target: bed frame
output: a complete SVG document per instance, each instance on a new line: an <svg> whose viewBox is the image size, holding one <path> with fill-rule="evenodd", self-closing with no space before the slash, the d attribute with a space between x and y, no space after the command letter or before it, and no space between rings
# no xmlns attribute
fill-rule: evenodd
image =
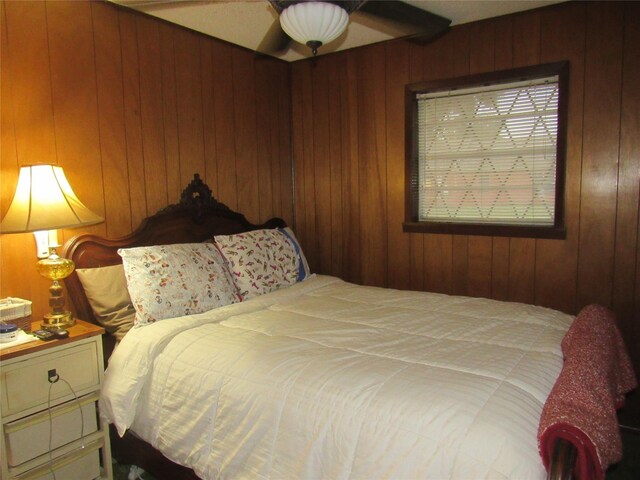
<svg viewBox="0 0 640 480"><path fill-rule="evenodd" d="M194 178L182 193L179 203L167 207L142 222L138 229L129 235L115 239L107 239L91 234L79 235L69 240L63 247L62 255L73 260L77 268L95 268L123 263L116 251L120 248L155 245L200 242L212 239L214 235L225 235L266 228L286 227L282 219L274 218L261 225L251 224L242 214L233 211L213 197L210 189L196 173ZM110 433L112 456L121 463L136 465L149 472L160 480L193 480L198 478L192 470L171 461L150 445L129 431L121 438L111 424ZM548 478L559 479L573 479L573 467L575 463L575 447L567 441L559 441L556 445L551 459ZM75 271L64 282L78 318L98 324ZM115 337L106 333L103 338L106 365L115 345Z"/></svg>

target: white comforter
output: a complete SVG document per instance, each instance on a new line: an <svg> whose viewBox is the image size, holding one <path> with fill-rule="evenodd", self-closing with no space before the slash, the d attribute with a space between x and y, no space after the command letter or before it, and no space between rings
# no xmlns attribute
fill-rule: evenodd
<svg viewBox="0 0 640 480"><path fill-rule="evenodd" d="M356 286L331 277L315 276L288 289L198 315L167 320L130 331L116 350L107 369L101 401L101 413L122 432L130 428L173 460L190 467L202 478L339 479L543 478L545 474L537 449L536 431L543 404L560 371L562 360L559 344L574 317L545 308L480 299Z"/></svg>

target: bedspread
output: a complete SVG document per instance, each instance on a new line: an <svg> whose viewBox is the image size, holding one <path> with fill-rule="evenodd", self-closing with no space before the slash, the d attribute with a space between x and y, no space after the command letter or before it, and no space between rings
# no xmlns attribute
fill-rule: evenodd
<svg viewBox="0 0 640 480"><path fill-rule="evenodd" d="M129 331L110 359L100 402L102 414L123 434L128 427L171 459L193 469L201 478L322 478L333 479L502 478L545 478L545 471L537 450L536 435L542 407L562 367L561 341L574 317L541 307L474 298L356 286L332 277L314 276L292 287L197 315L166 320Z"/></svg>

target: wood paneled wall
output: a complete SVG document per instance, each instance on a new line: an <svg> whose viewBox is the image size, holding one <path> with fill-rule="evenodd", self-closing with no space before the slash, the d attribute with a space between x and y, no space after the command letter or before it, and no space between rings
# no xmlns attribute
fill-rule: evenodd
<svg viewBox="0 0 640 480"><path fill-rule="evenodd" d="M314 271L336 275L363 284L485 297L543 305L574 314L585 304L597 302L615 309L636 365L640 365L640 259L638 223L640 151L640 2L571 2L533 11L458 26L428 46L407 42L389 42L295 63L292 67L292 116L297 232ZM566 198L567 239L561 240L403 233L404 203L404 86L408 83L563 60L571 61Z"/></svg>
<svg viewBox="0 0 640 480"><path fill-rule="evenodd" d="M181 191L198 171L221 202L246 214L250 221L261 222L275 215L293 222L290 120L290 65L277 60L259 57L246 50L104 2L72 1L0 2L1 100L1 170L0 213L4 215L14 192L19 165L49 162L60 164L79 198L92 210L106 217L103 224L81 230L64 230L61 240L85 231L113 237L131 233L143 218L178 200ZM32 234L0 235L1 260L0 297L13 296L33 300L34 319L46 312L49 282L35 273L35 245Z"/></svg>
<svg viewBox="0 0 640 480"><path fill-rule="evenodd" d="M103 2L0 2L0 129L0 215L6 212L21 164L55 162L63 166L77 194L91 209L105 216L106 223L82 230L116 237L132 231L144 217L175 201L193 173L199 172L220 200L258 222L275 215L293 222L313 269L364 284L486 297L539 304L574 313L592 301L614 308L637 367L640 363L640 237L639 232L640 172L640 2L575 2L459 26L427 46L400 40L289 64L258 57L245 50ZM563 240L402 233L404 205L404 84L561 60L571 61L566 202L568 234ZM33 299L36 317L46 311L48 281L35 274L35 247L30 234L1 235L0 295ZM81 232L67 229L63 239ZM292 189L292 160L296 179Z"/></svg>

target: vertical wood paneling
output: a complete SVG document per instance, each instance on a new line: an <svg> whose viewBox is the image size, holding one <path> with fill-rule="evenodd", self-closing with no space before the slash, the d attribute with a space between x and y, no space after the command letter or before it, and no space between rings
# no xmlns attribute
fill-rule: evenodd
<svg viewBox="0 0 640 480"><path fill-rule="evenodd" d="M268 70L269 76L267 82L270 86L268 95L270 112L270 124L264 126L269 133L271 146L270 181L270 188L271 202L273 215L283 218L288 216L283 210L282 199L283 192L282 177L283 173L287 175L289 181L284 190L292 194L291 175L291 168L282 171L281 159L283 152L290 151L290 144L288 140L285 146L282 145L283 138L281 121L285 123L287 130L291 120L288 116L283 120L282 116L288 112L282 111L285 106L282 105L283 90L286 88L286 94L290 97L290 88L287 76L282 80L282 66L271 62ZM289 68L285 64L285 71ZM287 221L291 221L290 215ZM282 87L283 84L287 86Z"/></svg>
<svg viewBox="0 0 640 480"><path fill-rule="evenodd" d="M620 128L620 112L622 73L622 56L623 38L620 32L623 21L624 6L620 3L597 3L587 9L583 144L579 255L578 270L578 307L595 302L611 306L614 257L616 198Z"/></svg>
<svg viewBox="0 0 640 480"><path fill-rule="evenodd" d="M318 240L318 250L317 254L319 271L331 272L332 256L332 242L331 219L332 209L331 186L331 160L329 152L330 139L329 118L329 98L328 83L329 61L311 65L311 93L314 105L313 126L313 179L315 194L315 200L318 207L315 212Z"/></svg>
<svg viewBox="0 0 640 480"><path fill-rule="evenodd" d="M99 128L102 171L105 179L104 183L104 203L105 215L109 220L107 224L107 235L111 237L123 236L131 231L133 227L130 209L121 206L128 204L129 188L127 161L127 143L124 119L125 115L124 111L123 74L119 27L118 12L104 3L94 1L91 5L93 25L93 37L95 52Z"/></svg>
<svg viewBox="0 0 640 480"><path fill-rule="evenodd" d="M140 113L143 151L145 187L147 215L151 215L168 203L167 185L165 180L166 176L166 164L162 162L154 162L154 159L165 159L164 142L164 133L162 99L162 83L157 80L162 77L160 36L158 23L147 17L138 16L136 28L137 37L140 79Z"/></svg>
<svg viewBox="0 0 640 480"><path fill-rule="evenodd" d="M277 154L277 139L273 137L272 133L277 130L277 97L271 94L274 90L274 86L270 81L270 62L256 62L256 80L255 84L256 98L256 117L257 127L256 131L257 153L258 179L259 217L261 221L266 220L266 212L273 212L273 196L272 165Z"/></svg>
<svg viewBox="0 0 640 480"><path fill-rule="evenodd" d="M357 53L360 126L358 138L360 158L360 182L359 186L361 199L365 208L361 209L360 249L362 278L363 283L380 286L386 286L386 262L381 261L385 258L387 248L386 229L387 216L386 207L386 153L384 99L385 85L385 50L382 44L361 50ZM374 76L369 75L369 72L380 72Z"/></svg>
<svg viewBox="0 0 640 480"><path fill-rule="evenodd" d="M182 29L174 31L174 43L176 79L178 131L180 158L180 185L186 185L193 177L193 172L205 173L204 143L202 109L202 90L200 57L198 36L191 32Z"/></svg>
<svg viewBox="0 0 640 480"><path fill-rule="evenodd" d="M259 216L258 194L259 190L257 158L256 127L256 114L254 54L244 50L234 49L232 55L234 103L234 117L236 136L236 163L237 173L236 182L238 198L238 209L242 212L246 212L248 218L253 221L257 221Z"/></svg>
<svg viewBox="0 0 640 480"><path fill-rule="evenodd" d="M18 167L15 136L13 104L10 100L13 88L10 64L6 61L0 63L0 97L7 100L0 102L0 152L0 172L2 179L0 186L0 214L3 218L7 211L14 193L14 186L18 179ZM0 1L0 52L8 51L7 27L5 7L5 3ZM0 240L4 240L7 236L3 235ZM5 275L4 271L0 275Z"/></svg>
<svg viewBox="0 0 640 480"><path fill-rule="evenodd" d="M406 43L396 42L388 45L385 52L386 56L386 123L387 167L387 203L388 219L387 223L388 259L388 284L390 288L411 289L411 279L408 273L411 269L410 244L410 236L401 231L405 214L404 210L405 202L404 190L405 186L404 125L404 110L395 106L404 104L404 85L409 81L409 48Z"/></svg>
<svg viewBox="0 0 640 480"><path fill-rule="evenodd" d="M263 123L263 128L267 131L261 135L268 140L269 148L269 162L268 169L264 172L269 176L263 179L262 173L260 179L260 183L265 184L263 189L261 184L261 192L268 196L267 202L271 207L271 212L280 217L282 216L280 202L280 163L279 159L280 155L280 114L279 110L280 106L280 97L277 86L278 76L278 66L272 62L268 62L266 72L266 77L256 79L257 82L256 89L263 83L268 86L268 92L265 96L266 100L262 103L267 106L269 125ZM256 104L260 105L262 95L256 92ZM260 141L258 144L258 151L260 154ZM261 211L265 212L266 210L261 207ZM262 64L258 63L256 69ZM258 113L258 121L260 116ZM258 130L262 130L259 126Z"/></svg>
<svg viewBox="0 0 640 480"><path fill-rule="evenodd" d="M491 283L491 292L490 297L499 300L508 300L509 285L510 243L509 238L501 237L494 237L492 244L492 260Z"/></svg>
<svg viewBox="0 0 640 480"><path fill-rule="evenodd" d="M346 122L343 131L348 133L343 148L343 161L348 164L342 168L346 175L343 184L343 196L346 200L346 212L344 216L344 230L347 241L345 251L345 257L348 261L346 271L348 280L355 282L360 282L362 277L360 266L361 264L359 252L360 230L360 201L359 178L360 174L359 163L360 154L358 141L359 135L359 105L357 89L357 69L356 58L353 54L344 57L345 64L343 81L342 98L343 118Z"/></svg>
<svg viewBox="0 0 640 480"><path fill-rule="evenodd" d="M199 47L201 71L203 132L205 165L204 180L214 193L214 196L218 194L219 189L218 180L217 162L216 141L216 127L214 91L212 56L212 49L211 42L202 36L199 40Z"/></svg>
<svg viewBox="0 0 640 480"><path fill-rule="evenodd" d="M270 93L278 96L278 124L279 136L278 174L274 173L274 182L280 186L274 189L274 195L277 195L277 200L274 200L274 204L279 204L279 208L275 209L275 214L279 214L289 225L294 225L295 219L293 211L293 173L291 156L292 152L292 142L291 138L292 122L291 104L292 100L292 88L289 65L278 64L275 83L279 87Z"/></svg>
<svg viewBox="0 0 640 480"><path fill-rule="evenodd" d="M165 24L160 24L160 44L162 59L161 83L162 87L162 117L163 121L165 157L164 162L165 167L168 199L178 198L184 186L181 182L180 169L180 154L178 128L177 107L176 75L173 34L173 29Z"/></svg>
<svg viewBox="0 0 640 480"><path fill-rule="evenodd" d="M135 16L125 11L119 11L120 39L122 62L122 72L124 107L124 123L126 134L127 162L129 197L129 206L131 214L132 225L137 226L147 216L144 170L144 156L142 142L142 129L140 115L140 87L136 25Z"/></svg>
<svg viewBox="0 0 640 480"><path fill-rule="evenodd" d="M13 118L15 125L15 138L18 162L22 165L34 163L58 163L54 126L52 88L50 77L51 68L49 54L47 14L47 5L43 0L32 2L4 2L6 22L7 48L2 51L3 55L10 56L7 67L11 69L12 84L11 99L14 111Z"/></svg>
<svg viewBox="0 0 640 480"><path fill-rule="evenodd" d="M302 80L301 101L302 105L301 120L302 130L297 134L302 136L303 149L302 154L302 169L296 171L296 176L302 175L304 202L304 209L296 211L296 216L301 215L305 217L306 234L304 245L305 251L310 251L310 268L314 271L318 271L319 265L319 234L317 229L316 206L314 153L314 119L313 110L308 107L315 108L312 89L312 62L305 62L301 69Z"/></svg>
<svg viewBox="0 0 640 480"><path fill-rule="evenodd" d="M290 138L290 97L289 64L265 58L260 81L269 86L269 96L265 97L270 112L270 124L256 124L255 74L247 75L234 93L232 57L237 50L243 65L236 74L252 70L257 59L250 52L105 2L0 2L1 129L0 162L2 179L0 206L4 214L13 194L20 163L57 162L64 167L71 184L83 202L106 218L104 225L63 232L66 237L88 230L113 237L130 233L144 217L179 199L180 192L197 171L210 183L216 197L237 209L237 184L245 184L243 212L252 219L273 217L277 208L289 222L293 220ZM0 235L0 295L32 299L34 319L48 310L48 281L35 273L35 248L32 234ZM258 197L257 138L278 139L278 169L271 170L269 182L280 187L269 196L274 200L262 203ZM254 152L249 169L236 151L236 139ZM239 94L246 95L239 104L234 100ZM272 177L275 171L282 173L281 178Z"/></svg>
<svg viewBox="0 0 640 480"><path fill-rule="evenodd" d="M292 148L294 167L296 174L294 178L294 206L295 204L294 216L296 233L297 237L305 252L309 252L307 237L309 233L309 228L307 228L306 215L307 210L305 201L306 195L305 189L304 162L305 158L303 118L304 101L303 100L303 68L297 68L292 73L291 96ZM310 257L307 253L308 260L311 261Z"/></svg>
<svg viewBox="0 0 640 480"><path fill-rule="evenodd" d="M343 277L343 264L344 260L343 251L343 220L342 152L341 146L343 139L344 126L342 122L342 109L340 92L341 82L341 67L340 56L334 56L329 59L328 71L329 125L330 186L331 212L330 218L331 226L331 263L330 270L331 274L339 277Z"/></svg>
<svg viewBox="0 0 640 480"><path fill-rule="evenodd" d="M219 199L232 209L238 209L238 197L236 185L237 174L235 140L234 101L232 60L232 48L225 44L219 43L212 43L213 66L214 114L216 121L216 133L215 133L218 175L220 179L218 183L218 191Z"/></svg>
<svg viewBox="0 0 640 480"><path fill-rule="evenodd" d="M549 62L566 60L570 61L569 92L569 122L567 134L565 197L565 222L567 233L566 240L537 240L536 275L536 303L566 311L573 311L576 307L578 245L580 226L580 200L582 153L582 132L584 77L585 4L575 3L553 14L549 12L543 12L541 37L542 53L541 62Z"/></svg>
<svg viewBox="0 0 640 480"><path fill-rule="evenodd" d="M624 40L620 153L620 160L618 178L618 189L619 195L616 232L616 243L614 273L614 289L613 306L620 316L620 323L624 335L628 340L628 347L635 364L640 364L640 326L638 320L640 313L634 307L635 284L638 278L637 243L639 239L637 222L639 212L640 158L640 90L637 85L640 74L640 56L637 51L637 47L640 43L640 3L627 3L625 7L625 25Z"/></svg>

